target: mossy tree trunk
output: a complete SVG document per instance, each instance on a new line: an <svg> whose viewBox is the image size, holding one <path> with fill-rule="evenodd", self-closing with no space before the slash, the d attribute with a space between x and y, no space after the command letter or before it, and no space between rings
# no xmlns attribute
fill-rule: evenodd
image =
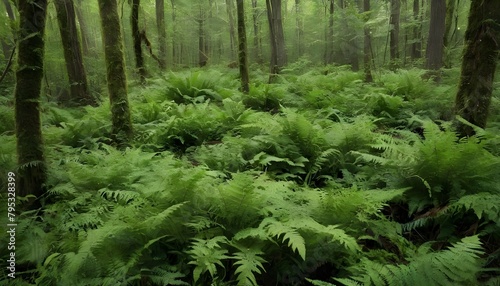
<svg viewBox="0 0 500 286"><path fill-rule="evenodd" d="M411 57L413 60L418 59L422 57L421 48L422 50L422 41L421 43L422 35L422 31L421 33L422 28L421 24L420 5L419 0L413 0L413 20L415 24L414 23L413 32L413 42L411 45Z"/></svg>
<svg viewBox="0 0 500 286"><path fill-rule="evenodd" d="M234 54L236 38L235 34L234 21L234 17L232 0L226 0L226 8L228 16L229 29L230 35L230 45L231 57L231 61L235 60L234 59Z"/></svg>
<svg viewBox="0 0 500 286"><path fill-rule="evenodd" d="M83 55L88 56L90 56L96 52L96 45L95 40L94 38L90 38L90 34L87 23L86 19L84 16L81 5L82 5L82 0L78 0L74 5L75 12L78 20L80 30L82 47L83 51Z"/></svg>
<svg viewBox="0 0 500 286"><path fill-rule="evenodd" d="M126 146L132 135L132 127L128 100L123 47L123 42L120 25L120 20L118 14L116 0L98 0L105 56L107 71L107 83L111 107L112 119L112 138L118 146Z"/></svg>
<svg viewBox="0 0 500 286"><path fill-rule="evenodd" d="M156 3L156 21L158 32L159 53L160 65L160 70L166 70L167 48L167 36L165 24L165 11L164 13L165 7L164 0L156 0L155 5Z"/></svg>
<svg viewBox="0 0 500 286"><path fill-rule="evenodd" d="M18 0L18 9L20 18L18 40L18 52L15 93L15 112L17 147L17 151L19 168L18 175L19 196L33 195L39 198L44 192L44 185L46 181L46 170L41 129L40 110L40 94L43 75L44 36L47 4L47 0Z"/></svg>
<svg viewBox="0 0 500 286"><path fill-rule="evenodd" d="M266 0L266 4L270 33L271 50L270 71L270 76L269 81L273 82L276 76L280 71L282 67L286 64L286 54L282 21L281 0Z"/></svg>
<svg viewBox="0 0 500 286"><path fill-rule="evenodd" d="M254 57L256 62L258 63L262 63L262 47L261 49L262 42L260 37L259 26L259 16L257 4L257 0L252 0L252 11L253 27L254 37L253 41L254 49Z"/></svg>
<svg viewBox="0 0 500 286"><path fill-rule="evenodd" d="M142 44L141 46L142 41L141 32L139 28L139 16L140 0L132 0L131 15L131 27L133 40L133 44L136 66L136 68L140 78L140 81L143 85L145 82L146 74L146 70L144 64L144 59L142 49ZM111 0L114 1L116 0Z"/></svg>
<svg viewBox="0 0 500 286"><path fill-rule="evenodd" d="M473 0L470 9L468 27L465 36L466 44L462 61L462 67L460 81L455 103L455 107L456 113L471 123L482 128L486 127L488 112L491 101L493 81L499 54L500 42L500 1L496 0ZM475 134L473 128L465 124L458 123L458 131L461 137L471 136Z"/></svg>
<svg viewBox="0 0 500 286"><path fill-rule="evenodd" d="M82 53L76 22L74 5L72 0L54 0L57 16L64 54L69 82L71 95L70 104L73 105L97 105L96 100L89 93L86 72L84 66Z"/></svg>
<svg viewBox="0 0 500 286"><path fill-rule="evenodd" d="M239 68L241 80L242 88L242 92L249 93L249 77L248 66L247 47L246 30L245 23L244 4L243 0L237 0L237 11L238 33L238 44L239 42L238 48Z"/></svg>

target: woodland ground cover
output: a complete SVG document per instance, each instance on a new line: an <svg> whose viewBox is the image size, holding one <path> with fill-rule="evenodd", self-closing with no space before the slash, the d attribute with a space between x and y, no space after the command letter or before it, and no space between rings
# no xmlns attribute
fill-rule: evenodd
<svg viewBox="0 0 500 286"><path fill-rule="evenodd" d="M305 60L288 67L274 84L267 84L267 72L256 66L251 69L253 81L248 94L238 92L239 80L237 72L223 67L172 73L148 81L147 87L133 86L129 95L136 138L124 152L110 146L111 121L108 101L103 98L101 106L78 109L63 108L48 102L43 104L43 134L50 174L45 210L22 213L17 230L17 262L23 269L11 285L403 285L498 285L500 208L499 94L493 96L489 127L466 139L459 139L453 129L453 106L458 70L446 70L439 84L423 77L424 71L416 69L380 73L373 84L364 84L361 73L352 72L348 67L313 67ZM0 171L7 173L16 167L13 113L10 98L2 98L0 109ZM2 236L0 247L5 250L8 241ZM6 225L2 216L1 232ZM2 275L1 284L9 279ZM2 251L2 262L8 259Z"/></svg>

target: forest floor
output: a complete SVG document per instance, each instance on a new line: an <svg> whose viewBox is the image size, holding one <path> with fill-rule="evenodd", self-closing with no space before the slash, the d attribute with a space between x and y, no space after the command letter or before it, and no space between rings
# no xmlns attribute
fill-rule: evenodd
<svg viewBox="0 0 500 286"><path fill-rule="evenodd" d="M453 104L459 77L459 70L445 70L439 84L423 77L424 71L416 69L377 73L375 83L364 83L360 74L343 67L314 67L300 61L284 70L275 84L267 84L267 72L252 68L250 94L240 93L237 70L224 68L214 68L172 73L148 80L146 87L131 84L129 96L135 138L124 151L110 145L111 121L109 101L103 97L99 107L66 108L45 102L42 106L43 132L49 175L45 210L23 213L18 224L16 258L21 270L12 285L460 285L498 285L500 262L500 82L496 82L488 129L477 129L477 136L459 139L453 129ZM17 167L12 98L2 98L0 104L0 173L12 172ZM0 237L1 261L7 261L7 238ZM6 217L2 216L0 231L5 232ZM4 283L11 278L0 276L0 284ZM6 205L2 194L2 214Z"/></svg>

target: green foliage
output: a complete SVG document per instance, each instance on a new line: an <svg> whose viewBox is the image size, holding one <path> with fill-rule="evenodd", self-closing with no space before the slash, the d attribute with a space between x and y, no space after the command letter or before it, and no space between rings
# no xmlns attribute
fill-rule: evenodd
<svg viewBox="0 0 500 286"><path fill-rule="evenodd" d="M213 78L217 78L221 75L212 74L211 76L200 72L192 72L187 75L179 75L172 73L167 80L166 98L179 104L184 103L184 104L191 103L201 103L208 100L217 101L221 101L222 97L216 92L216 82Z"/></svg>

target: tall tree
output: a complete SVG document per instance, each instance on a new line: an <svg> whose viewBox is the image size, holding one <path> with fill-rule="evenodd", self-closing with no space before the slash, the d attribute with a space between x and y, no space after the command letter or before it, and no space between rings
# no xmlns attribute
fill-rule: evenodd
<svg viewBox="0 0 500 286"><path fill-rule="evenodd" d="M422 43L421 40L422 36L421 29L422 31L421 22L422 22L420 18L420 5L419 0L413 0L413 20L414 24L413 31L413 40L411 46L411 58L414 59L418 59L422 57L421 52L422 47Z"/></svg>
<svg viewBox="0 0 500 286"><path fill-rule="evenodd" d="M207 50L206 38L205 21L206 15L205 10L204 10L202 5L200 3L199 10L199 16L196 20L198 23L198 51L199 65L200 67L204 67L207 63L208 59Z"/></svg>
<svg viewBox="0 0 500 286"><path fill-rule="evenodd" d="M363 49L364 55L364 72L365 82L372 82L373 80L371 69L372 58L371 53L371 33L370 28L367 23L370 17L369 15L370 11L370 0L364 0L363 3L363 10L366 16L366 20L364 28L364 51Z"/></svg>
<svg viewBox="0 0 500 286"><path fill-rule="evenodd" d="M474 0L471 4L468 23L468 27L465 36L466 45L463 56L460 81L455 103L455 107L456 113L471 123L482 128L486 126L489 108L491 101L493 81L500 48L500 1L496 0ZM459 134L464 137L474 135L474 129L466 124L459 123L458 128Z"/></svg>
<svg viewBox="0 0 500 286"><path fill-rule="evenodd" d="M237 0L237 12L238 34L238 48L239 68L241 80L242 88L242 92L249 93L249 81L248 64L247 49L246 30L245 23L244 4L243 0Z"/></svg>
<svg viewBox="0 0 500 286"><path fill-rule="evenodd" d="M391 65L390 63L391 68L396 68L398 64L398 61L400 57L399 50L399 44L400 22L400 12L401 0L391 0L390 29L390 53Z"/></svg>
<svg viewBox="0 0 500 286"><path fill-rule="evenodd" d="M233 0L226 0L226 6L228 17L230 37L230 42L231 60L235 59L234 58L234 55L236 39L234 24L234 16L233 9L234 11L233 4Z"/></svg>
<svg viewBox="0 0 500 286"><path fill-rule="evenodd" d="M95 47L96 45L94 40L90 38L90 35L86 19L84 16L81 5L82 1L83 0L77 0L74 4L74 8L78 21L80 30L82 47L83 51L83 55L88 56L90 56L94 51L95 53Z"/></svg>
<svg viewBox="0 0 500 286"><path fill-rule="evenodd" d="M258 22L259 14L257 8L257 0L252 0L252 11L253 27L254 37L253 41L254 49L254 56L256 60L256 62L260 63L262 62L261 51L261 40L259 30L259 20Z"/></svg>
<svg viewBox="0 0 500 286"><path fill-rule="evenodd" d="M166 69L167 53L167 37L165 21L165 9L164 0L156 0L155 4L156 16L156 21L158 32L159 53L160 67L161 71Z"/></svg>
<svg viewBox="0 0 500 286"><path fill-rule="evenodd" d="M304 45L303 41L304 35L303 16L302 7L300 0L295 0L295 4L296 24L296 31L297 51L297 57L301 57L304 52Z"/></svg>
<svg viewBox="0 0 500 286"><path fill-rule="evenodd" d="M176 22L176 8L175 1L171 0L172 12L172 33L173 37L172 52L172 56L173 64L177 64L181 62L180 61L177 45L178 39L177 27Z"/></svg>
<svg viewBox="0 0 500 286"><path fill-rule="evenodd" d="M15 93L15 112L17 147L19 170L19 196L34 195L38 197L42 195L47 176L43 146L40 115L40 94L43 75L44 43L44 36L47 4L47 0L19 0L17 6L20 18L18 37L18 52Z"/></svg>
<svg viewBox="0 0 500 286"><path fill-rule="evenodd" d="M131 19L131 23L133 42L134 51L136 66L137 71L140 77L140 82L145 83L146 74L146 70L144 64L144 60L142 50L142 37L141 32L139 28L139 16L140 0L132 0ZM111 0L114 1L116 0Z"/></svg>
<svg viewBox="0 0 500 286"><path fill-rule="evenodd" d="M96 105L97 103L94 97L91 96L88 87L86 72L84 66L82 53L75 16L75 12L73 0L54 0L61 38L70 88L70 104L83 105Z"/></svg>
<svg viewBox="0 0 500 286"><path fill-rule="evenodd" d="M276 74L279 74L280 70L286 63L286 54L282 21L281 0L266 0L266 4L268 20L269 24L270 35L271 49L270 72L270 82L274 80Z"/></svg>
<svg viewBox="0 0 500 286"><path fill-rule="evenodd" d="M112 119L112 138L119 147L123 147L127 145L132 136L133 129L130 117L130 113L127 92L127 87L123 47L123 40L120 25L120 19L118 13L116 0L98 0L105 57L107 72L107 84L111 107Z"/></svg>
<svg viewBox="0 0 500 286"><path fill-rule="evenodd" d="M333 43L334 33L334 17L333 19L334 13L334 0L328 0L327 4L328 6L328 23L326 39L326 43L325 48L326 46L325 55L325 64L333 64L334 60L334 47Z"/></svg>
<svg viewBox="0 0 500 286"><path fill-rule="evenodd" d="M444 37L445 31L446 2L447 0L433 0L431 3L431 11L429 31L429 35L426 53L426 68L432 70L437 70L441 68L443 64Z"/></svg>

